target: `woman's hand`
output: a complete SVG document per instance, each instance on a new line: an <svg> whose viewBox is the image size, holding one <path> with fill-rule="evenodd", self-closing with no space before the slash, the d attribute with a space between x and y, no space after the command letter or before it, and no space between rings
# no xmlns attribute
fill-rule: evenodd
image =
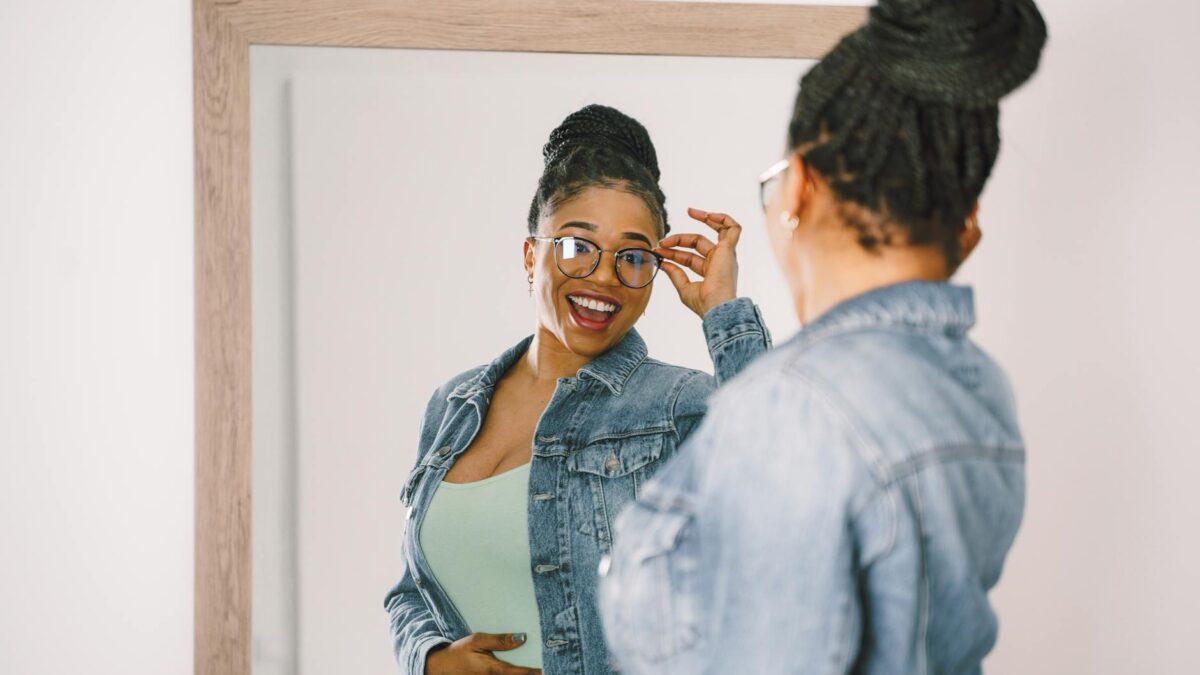
<svg viewBox="0 0 1200 675"><path fill-rule="evenodd" d="M701 318L712 308L737 297L737 270L736 247L742 228L735 220L726 214L712 213L689 208L689 216L716 231L718 235L716 244L700 234L675 234L663 239L655 251L665 258L662 268L676 288L683 303ZM687 267L703 278L697 281L690 280L683 267Z"/></svg>
<svg viewBox="0 0 1200 675"><path fill-rule="evenodd" d="M524 634L496 634L474 633L458 640L445 647L429 653L426 660L426 675L541 675L542 671L513 665L496 658L492 652L513 650L525 644Z"/></svg>

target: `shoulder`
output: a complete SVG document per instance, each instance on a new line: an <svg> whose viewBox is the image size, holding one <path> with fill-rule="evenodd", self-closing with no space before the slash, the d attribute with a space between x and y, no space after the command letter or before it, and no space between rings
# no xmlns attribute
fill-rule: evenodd
<svg viewBox="0 0 1200 675"><path fill-rule="evenodd" d="M878 483L872 472L872 450L858 433L852 417L822 382L806 377L788 366L793 362L786 354L768 353L721 387L709 400L709 408L696 444L704 469L700 482L704 492L720 504L744 501L782 512L830 513L843 507L852 510Z"/></svg>
<svg viewBox="0 0 1200 675"><path fill-rule="evenodd" d="M667 363L647 357L635 372L639 389L648 395L669 405L675 416L702 415L706 408L706 402L717 386L715 376L703 371Z"/></svg>
<svg viewBox="0 0 1200 675"><path fill-rule="evenodd" d="M455 375L447 380L434 391L434 398L440 397L443 401L448 398L453 393L461 388L466 388L470 382L476 381L486 370L488 366L487 364L482 364L463 371Z"/></svg>
<svg viewBox="0 0 1200 675"><path fill-rule="evenodd" d="M421 447L418 454L422 454L431 442L433 437L440 428L443 421L451 411L451 404L452 394L459 393L466 393L470 388L470 383L477 380L486 369L487 365L480 365L461 372L446 380L431 393L421 419Z"/></svg>
<svg viewBox="0 0 1200 675"><path fill-rule="evenodd" d="M813 472L863 479L876 463L874 450L860 432L856 412L848 407L830 382L840 382L840 376L815 377L803 367L810 355L820 360L826 356L813 351L816 346L792 340L760 357L737 376L724 384L708 399L708 434L720 455L713 463L744 462L760 467L772 467L780 476L806 474Z"/></svg>
<svg viewBox="0 0 1200 675"><path fill-rule="evenodd" d="M773 425L793 437L797 434L811 435L815 429L812 420L840 418L828 395L821 383L805 377L795 369L796 355L784 347L767 353L752 363L743 371L715 391L709 398L710 410L731 421L742 420L751 425L768 416Z"/></svg>
<svg viewBox="0 0 1200 675"><path fill-rule="evenodd" d="M1022 445L1008 381L995 362L967 338L924 332L868 327L799 345L785 352L762 384L769 387L771 380L790 381L823 402L856 445L878 479L887 480L895 467L906 465L922 457L932 458L949 448L1015 448Z"/></svg>

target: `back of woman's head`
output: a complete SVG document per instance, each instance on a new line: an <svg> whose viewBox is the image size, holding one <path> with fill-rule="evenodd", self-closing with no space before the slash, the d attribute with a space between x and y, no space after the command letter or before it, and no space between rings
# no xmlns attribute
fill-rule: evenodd
<svg viewBox="0 0 1200 675"><path fill-rule="evenodd" d="M828 181L840 203L842 216L857 230L859 243L869 250L899 242L915 245L941 244L951 265L958 261L958 234L990 175L999 150L998 102L1028 79L1037 68L1047 30L1033 0L881 0L870 12L867 25L846 37L802 78L789 130L789 146L802 155L807 165Z"/></svg>
<svg viewBox="0 0 1200 675"><path fill-rule="evenodd" d="M590 187L603 187L623 190L641 198L659 226L659 234L664 236L669 229L665 208L665 197L658 184L660 174L655 148L645 127L635 119L612 107L591 104L569 115L551 134L543 149L544 169L528 215L529 234L536 234L540 218Z"/></svg>

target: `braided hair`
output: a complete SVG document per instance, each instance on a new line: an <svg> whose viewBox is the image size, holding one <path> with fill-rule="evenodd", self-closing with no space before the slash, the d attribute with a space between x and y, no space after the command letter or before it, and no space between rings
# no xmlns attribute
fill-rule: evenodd
<svg viewBox="0 0 1200 675"><path fill-rule="evenodd" d="M941 244L951 268L959 262L958 234L981 193L996 160L1000 145L998 102L1034 74L1046 39L1046 26L1033 0L878 0L865 26L846 37L802 78L789 129L788 146L829 183L840 203L839 212L856 231L859 243L870 252L901 239L912 245Z"/></svg>
<svg viewBox="0 0 1200 675"><path fill-rule="evenodd" d="M641 198L658 222L660 236L665 236L669 229L665 207L665 196L658 184L660 173L655 149L647 131L641 123L616 109L593 103L569 115L551 134L543 149L544 169L529 210L528 225L530 234L536 234L540 218L578 195L588 187L601 187L622 190Z"/></svg>

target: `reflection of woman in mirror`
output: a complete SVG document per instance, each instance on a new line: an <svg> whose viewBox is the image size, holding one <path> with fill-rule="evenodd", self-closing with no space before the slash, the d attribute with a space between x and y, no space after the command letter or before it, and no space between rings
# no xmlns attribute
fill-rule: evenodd
<svg viewBox="0 0 1200 675"><path fill-rule="evenodd" d="M598 564L612 543L611 520L694 429L705 414L705 400L720 380L730 378L771 343L755 306L736 294L735 247L741 228L721 215L690 212L718 232L717 243L692 234L685 242L709 253L688 265L704 277L695 283L664 257L681 255L657 248L668 227L655 150L643 125L610 107L589 106L567 117L544 146L545 168L530 209L524 255L535 332L490 363L455 376L433 394L422 421L417 461L402 494L410 513L403 547L406 569L386 599L397 661L406 673L464 673L609 672L611 666L595 603ZM659 266L666 269L684 301L701 317L717 377L651 359L634 326L645 310Z"/></svg>
<svg viewBox="0 0 1200 675"><path fill-rule="evenodd" d="M1045 39L1045 26L1032 0L881 0L865 27L847 37L803 78L795 104L785 159L763 175L763 203L770 238L804 328L795 337L751 365L710 399L710 413L684 449L646 485L637 503L621 515L600 598L608 637L624 673L976 673L997 638L997 621L988 599L1023 516L1025 450L1008 381L998 365L966 336L975 320L972 290L947 281L978 241L977 202L999 153L998 102L1034 73Z"/></svg>

